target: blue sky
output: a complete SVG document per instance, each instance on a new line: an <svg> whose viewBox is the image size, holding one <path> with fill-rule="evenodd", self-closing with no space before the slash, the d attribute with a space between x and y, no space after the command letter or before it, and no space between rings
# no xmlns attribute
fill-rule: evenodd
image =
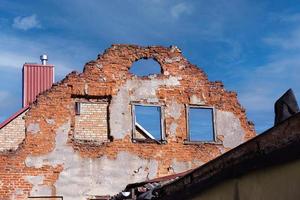
<svg viewBox="0 0 300 200"><path fill-rule="evenodd" d="M60 79L73 70L81 71L85 63L95 58L113 43L130 43L142 45L175 45L182 49L184 55L193 63L204 69L210 80L223 80L226 89L236 91L241 104L246 108L249 119L255 122L257 131L261 132L273 125L273 105L276 99L289 88L293 89L298 100L300 99L300 83L298 77L300 73L300 5L298 1L213 0L209 1L199 0L192 1L172 0L120 0L112 1L80 0L40 1L28 0L24 1L0 0L0 122L21 107L21 69L24 62L39 62L39 54L48 53L50 62L56 66L56 80Z"/></svg>
<svg viewBox="0 0 300 200"><path fill-rule="evenodd" d="M160 107L152 106L143 106L135 105L135 110L136 122L140 125L153 136L156 140L160 140L162 139L161 136L161 112Z"/></svg>
<svg viewBox="0 0 300 200"><path fill-rule="evenodd" d="M212 109L205 109L201 108L201 109L194 107L195 108L191 107L189 109L189 136L190 141L213 141L215 140L214 136L213 125L213 119L212 115L213 111Z"/></svg>

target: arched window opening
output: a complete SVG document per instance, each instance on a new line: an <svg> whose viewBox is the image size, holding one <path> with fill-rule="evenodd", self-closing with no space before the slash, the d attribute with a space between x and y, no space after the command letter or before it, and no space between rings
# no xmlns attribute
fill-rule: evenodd
<svg viewBox="0 0 300 200"><path fill-rule="evenodd" d="M134 62L129 71L133 74L139 76L148 76L152 74L161 74L162 70L161 67L158 62L152 59L141 59L135 62Z"/></svg>

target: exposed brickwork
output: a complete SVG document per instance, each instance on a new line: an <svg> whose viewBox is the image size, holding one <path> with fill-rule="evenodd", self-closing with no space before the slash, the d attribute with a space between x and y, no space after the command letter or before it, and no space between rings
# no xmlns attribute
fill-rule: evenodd
<svg viewBox="0 0 300 200"><path fill-rule="evenodd" d="M74 139L79 140L96 142L99 143L108 141L108 133L107 108L108 104L106 103L93 103L84 102L80 103L80 113L75 116Z"/></svg>
<svg viewBox="0 0 300 200"><path fill-rule="evenodd" d="M252 125L248 122L244 110L238 102L236 93L226 91L221 82L209 82L204 72L196 66L189 63L182 55L179 49L175 47L168 48L156 46L152 47L141 47L133 45L113 45L95 60L86 64L83 73L79 74L72 72L61 82L39 96L26 115L26 127L31 124L39 123L39 133L27 133L25 140L14 153L6 153L0 156L0 181L5 184L0 185L0 199L24 198L28 196L34 185L25 180L26 176L44 176L42 185L51 188L51 195L65 195L71 191L75 192L80 189L75 187L96 187L101 195L101 185L102 180L91 185L78 183L85 181L80 177L73 177L74 188L59 193L55 191L62 189L55 186L57 182L68 176L69 168L65 167L67 160L56 164L50 162L55 154L54 149L67 148L61 144L57 147L60 140L56 139L59 127L71 120L71 127L68 140L66 145L73 150L76 155L75 159L81 159L83 163L95 162L95 168L99 163L99 159L106 159L117 160L120 152L126 152L137 156L141 159L148 160L152 167L158 162L156 176L168 175L174 173L169 167L173 165L184 166L188 169L209 161L228 149L222 145L225 135L221 132L217 133L218 144L185 145L183 141L187 138L185 104L195 104L194 98L201 104L213 107L221 111L233 113L233 115L238 121L244 132L244 141L256 135ZM76 131L75 101L78 96L82 98L101 98L111 96L112 100L109 107L110 142L100 145L92 145L88 143L80 143L74 140L74 126ZM148 103L161 104L165 106L165 122L166 144L148 143L133 143L131 139L132 130L131 101L137 101L141 103ZM155 76L145 77L136 77L130 73L129 69L133 62L142 58L153 58L161 65L163 73ZM134 182L141 179L135 179L136 174L131 175L124 173L123 177L111 176L111 188L118 186L120 180L126 180ZM89 180L100 175L104 170L98 170L91 174L87 173L90 168L78 166L78 176L84 175L85 179ZM30 156L38 159L30 167L27 160ZM143 165L141 171L146 172L151 168ZM69 149L65 153L73 154ZM50 118L54 123L48 123ZM112 166L117 169L120 166ZM79 200L83 198L78 195Z"/></svg>
<svg viewBox="0 0 300 200"><path fill-rule="evenodd" d="M25 136L25 121L23 118L25 115L25 113L23 113L20 115L0 130L0 151L3 151L16 150L21 142L24 140Z"/></svg>

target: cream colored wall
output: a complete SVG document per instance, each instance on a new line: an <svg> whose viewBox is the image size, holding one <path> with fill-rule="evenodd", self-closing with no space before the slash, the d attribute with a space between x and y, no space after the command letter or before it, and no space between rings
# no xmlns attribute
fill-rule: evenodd
<svg viewBox="0 0 300 200"><path fill-rule="evenodd" d="M16 150L21 142L25 139L25 120L22 118L25 116L25 112L24 112L13 120L8 124L1 129L0 130L0 151Z"/></svg>
<svg viewBox="0 0 300 200"><path fill-rule="evenodd" d="M75 126L74 130L75 130L74 138L78 140L92 141L97 142L104 142L108 140L108 131L107 112L107 108L108 104L106 103L89 103L85 102L80 104L80 115L76 115L75 118Z"/></svg>
<svg viewBox="0 0 300 200"><path fill-rule="evenodd" d="M235 179L231 179L214 186L193 198L189 199L196 200L296 200L300 199L300 160L290 163L270 168L266 168L261 170L255 171Z"/></svg>

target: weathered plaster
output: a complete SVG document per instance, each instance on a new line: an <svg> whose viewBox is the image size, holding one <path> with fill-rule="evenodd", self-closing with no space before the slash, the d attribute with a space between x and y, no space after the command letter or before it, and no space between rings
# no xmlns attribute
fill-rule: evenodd
<svg viewBox="0 0 300 200"><path fill-rule="evenodd" d="M142 159L136 155L125 152L118 152L116 159L109 159L106 155L99 158L87 158L81 157L78 153L74 151L73 147L67 144L68 137L68 133L70 129L70 122L67 122L58 129L56 134L56 145L54 150L49 154L41 156L28 156L25 161L25 164L29 167L41 168L42 166L49 165L55 167L58 165L62 165L64 169L60 174L58 179L55 184L57 195L63 195L65 200L72 199L83 199L91 195L100 194L114 194L123 189L128 183L133 182L143 181L143 180L155 178L158 170L158 161L147 159ZM41 184L42 180L41 177L36 176L36 179L30 178L29 182L34 184L33 190L35 195L45 195L46 191Z"/></svg>
<svg viewBox="0 0 300 200"><path fill-rule="evenodd" d="M140 101L145 100L149 103L157 103L158 101L156 92L160 86L180 86L180 77L173 77L173 76L163 80L156 79L155 77L151 77L151 80L141 80L139 79L127 80L125 84L121 87L120 87L119 91L116 96L112 98L110 109L110 121L111 135L116 139L122 139L125 137L126 133L130 133L132 129L132 123L130 105L129 107L131 101ZM175 109L175 117L179 116L177 106L175 103L176 108Z"/></svg>
<svg viewBox="0 0 300 200"><path fill-rule="evenodd" d="M184 105L177 103L174 99L171 104L167 107L166 112L166 114L175 119L176 120L180 118L183 108L184 110Z"/></svg>
<svg viewBox="0 0 300 200"><path fill-rule="evenodd" d="M48 185L43 185L44 177L45 176L26 176L25 179L27 181L33 185L32 190L31 188L30 195L33 196L37 196L41 194L46 196L50 196L52 192L52 191L51 187L47 186Z"/></svg>
<svg viewBox="0 0 300 200"><path fill-rule="evenodd" d="M23 195L24 195L24 191L22 189L18 188L17 187L11 196L11 198L9 199L16 200L21 199L17 197Z"/></svg>
<svg viewBox="0 0 300 200"><path fill-rule="evenodd" d="M53 119L46 119L46 122L50 125L54 125L55 124L55 120Z"/></svg>
<svg viewBox="0 0 300 200"><path fill-rule="evenodd" d="M218 135L222 135L224 138L223 143L224 147L229 148L233 148L244 142L244 137L245 133L240 123L240 120L231 112L216 110L216 132Z"/></svg>
<svg viewBox="0 0 300 200"><path fill-rule="evenodd" d="M205 163L204 162L197 160L194 159L194 160L186 162L179 161L176 159L172 159L172 163L171 167L172 167L174 173L180 173L188 170L194 167L196 167L200 166Z"/></svg>
<svg viewBox="0 0 300 200"><path fill-rule="evenodd" d="M193 104L201 105L205 105L205 104L204 100L203 100L199 98L195 95L192 95L190 98L190 103Z"/></svg>
<svg viewBox="0 0 300 200"><path fill-rule="evenodd" d="M39 132L40 131L40 127L38 123L30 123L27 128L27 132L35 134Z"/></svg>
<svg viewBox="0 0 300 200"><path fill-rule="evenodd" d="M175 136L176 134L176 130L178 126L177 123L173 122L172 122L169 129L169 134L170 132L171 136Z"/></svg>

